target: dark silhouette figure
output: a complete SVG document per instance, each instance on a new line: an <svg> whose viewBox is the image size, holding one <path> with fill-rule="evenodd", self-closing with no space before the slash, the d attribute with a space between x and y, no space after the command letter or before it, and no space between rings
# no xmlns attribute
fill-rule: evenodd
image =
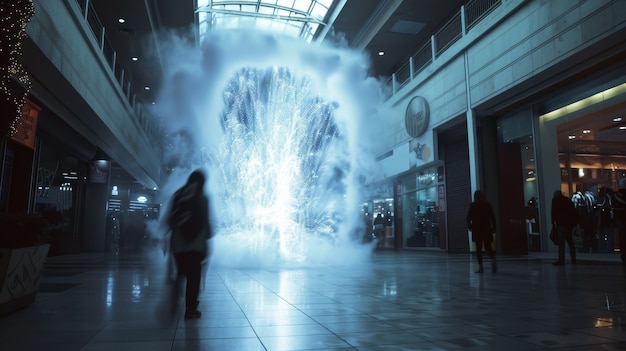
<svg viewBox="0 0 626 351"><path fill-rule="evenodd" d="M567 241L569 247L572 264L576 264L576 251L573 239L573 229L579 222L579 215L574 205L569 197L563 195L561 191L557 190L554 194L552 201L551 216L552 225L557 228L557 232L559 245L558 260L552 263L556 266L565 265L564 253L565 255L565 242Z"/></svg>
<svg viewBox="0 0 626 351"><path fill-rule="evenodd" d="M201 317L201 312L197 310L201 278L202 262L208 255L207 240L212 236L212 229L210 224L209 201L203 190L205 182L205 176L199 169L190 174L185 185L175 192L171 200L167 220L167 224L171 230L170 245L170 250L174 256L177 272L175 298L177 303L183 278L186 278L185 299L186 310L185 315L186 319Z"/></svg>
<svg viewBox="0 0 626 351"><path fill-rule="evenodd" d="M476 273L483 273L483 246L492 260L492 272L496 273L497 267L495 253L492 247L493 234L496 230L496 221L493 209L491 205L487 200L483 192L479 190L474 192L474 202L470 205L467 216L467 225L472 234L472 240L476 245L476 254L479 267Z"/></svg>
<svg viewBox="0 0 626 351"><path fill-rule="evenodd" d="M618 190L613 193L613 197L611 202L615 222L617 226L618 232L620 251L620 254L623 266L626 266L626 178L621 178L618 185Z"/></svg>
<svg viewBox="0 0 626 351"><path fill-rule="evenodd" d="M384 247L385 245L385 225L386 221L385 220L380 213L375 217L374 222L373 221L375 236L377 237L378 241L377 247Z"/></svg>
<svg viewBox="0 0 626 351"><path fill-rule="evenodd" d="M368 243L372 242L372 222L368 213L366 212L363 216L364 231L363 233L362 242L364 243Z"/></svg>
<svg viewBox="0 0 626 351"><path fill-rule="evenodd" d="M612 203L613 193L612 189L604 186L602 186L598 192L597 203L596 207L598 222L598 230L600 242L600 252L613 253L614 241L612 211Z"/></svg>

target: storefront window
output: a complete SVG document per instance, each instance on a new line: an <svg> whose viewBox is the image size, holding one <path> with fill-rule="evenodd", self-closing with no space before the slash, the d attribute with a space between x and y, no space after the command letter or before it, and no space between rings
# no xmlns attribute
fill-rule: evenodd
<svg viewBox="0 0 626 351"><path fill-rule="evenodd" d="M440 248L439 218L438 197L438 177L437 166L432 166L417 171L402 179L402 199L403 221L404 247L427 247Z"/></svg>
<svg viewBox="0 0 626 351"><path fill-rule="evenodd" d="M604 90L540 116L546 131L546 139L551 137L555 139L554 146L548 147L554 154L558 153L558 174L553 172L555 190L561 190L563 194L571 198L580 216L580 222L574 231L574 240L577 252L590 253L611 253L619 249L620 245L617 238L616 229L611 218L611 208L608 194L617 189L620 178L626 177L626 83L615 85L611 85Z"/></svg>
<svg viewBox="0 0 626 351"><path fill-rule="evenodd" d="M49 238L51 245L49 255L76 253L80 251L80 243L76 229L76 203L78 198L79 180L79 160L64 153L54 144L43 139L39 148L40 152L37 174L35 200L35 212L44 216L50 224Z"/></svg>
<svg viewBox="0 0 626 351"><path fill-rule="evenodd" d="M612 253L617 247L617 235L610 217L610 202L606 200L607 191L617 189L619 179L626 177L626 130L624 121L626 108L626 103L622 102L582 116L567 116L563 122L557 126L557 135L561 176L561 191L571 198L580 216L580 224L574 229L574 241L579 252L595 252Z"/></svg>

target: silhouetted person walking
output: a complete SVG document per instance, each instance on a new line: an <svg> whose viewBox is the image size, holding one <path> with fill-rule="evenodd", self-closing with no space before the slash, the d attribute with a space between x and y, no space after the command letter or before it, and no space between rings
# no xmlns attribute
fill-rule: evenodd
<svg viewBox="0 0 626 351"><path fill-rule="evenodd" d="M483 273L483 246L492 260L492 272L496 273L497 267L495 253L492 247L493 234L496 230L496 221L493 209L491 205L487 200L483 192L477 189L474 193L474 202L470 205L467 216L467 227L472 233L472 240L476 245L476 254L479 267L476 273Z"/></svg>
<svg viewBox="0 0 626 351"><path fill-rule="evenodd" d="M210 224L209 201L203 191L205 182L205 176L199 169L190 174L185 185L178 190L173 196L168 214L167 222L171 230L170 249L174 256L177 268L176 291L175 298L177 302L183 278L186 278L185 301L185 319L198 318L202 315L197 309L201 278L202 262L208 254L207 240L211 237L212 229Z"/></svg>
<svg viewBox="0 0 626 351"><path fill-rule="evenodd" d="M565 242L568 242L572 264L576 264L576 250L573 239L573 229L579 220L579 216L574 205L569 197L563 195L561 191L557 190L554 194L552 201L551 216L551 223L557 228L557 232L559 245L558 256L558 260L552 263L553 265L558 266L565 264L564 253L565 255Z"/></svg>

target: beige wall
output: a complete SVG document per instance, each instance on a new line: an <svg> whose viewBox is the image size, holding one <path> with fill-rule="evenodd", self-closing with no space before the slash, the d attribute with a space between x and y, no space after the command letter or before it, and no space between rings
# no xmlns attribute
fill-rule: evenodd
<svg viewBox="0 0 626 351"><path fill-rule="evenodd" d="M555 81L542 81L542 76L565 77L574 67L593 58L598 42L609 46L611 41L623 41L626 36L626 0L559 1L543 0L505 0L498 8L440 56L435 61L392 97L383 108L379 117L388 125L385 144L375 151L380 155L389 151L407 149L411 139L404 127L405 108L413 96L423 96L428 101L430 109L430 131L419 138L420 142L433 143L433 129L444 128L446 123L463 122L466 118L469 87L469 100L473 109L487 105L513 91L536 91ZM389 168L398 173L408 170L409 163L397 156L386 162L395 164ZM503 102L512 104L524 97L520 94L512 94L509 101ZM465 68L465 57L467 57L467 72ZM394 172L388 172L387 176L393 176Z"/></svg>

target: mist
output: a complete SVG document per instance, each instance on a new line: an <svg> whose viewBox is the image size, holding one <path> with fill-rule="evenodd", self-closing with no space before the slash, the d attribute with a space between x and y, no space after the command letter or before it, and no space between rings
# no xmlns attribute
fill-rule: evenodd
<svg viewBox="0 0 626 351"><path fill-rule="evenodd" d="M277 265L360 264L368 261L374 246L362 241L364 231L362 218L363 186L378 171L371 151L382 124L377 113L383 99L383 85L378 79L368 76L369 58L363 54L336 44L309 44L299 40L259 32L231 30L209 33L198 47L185 40L173 40L164 45L167 69L156 109L164 119L171 143L165 156L173 171L167 184L161 189L162 201L167 202L172 193L184 183L189 173L196 168L203 168L208 175L206 192L211 201L211 219L216 234L211 241L211 265L240 267Z"/></svg>

